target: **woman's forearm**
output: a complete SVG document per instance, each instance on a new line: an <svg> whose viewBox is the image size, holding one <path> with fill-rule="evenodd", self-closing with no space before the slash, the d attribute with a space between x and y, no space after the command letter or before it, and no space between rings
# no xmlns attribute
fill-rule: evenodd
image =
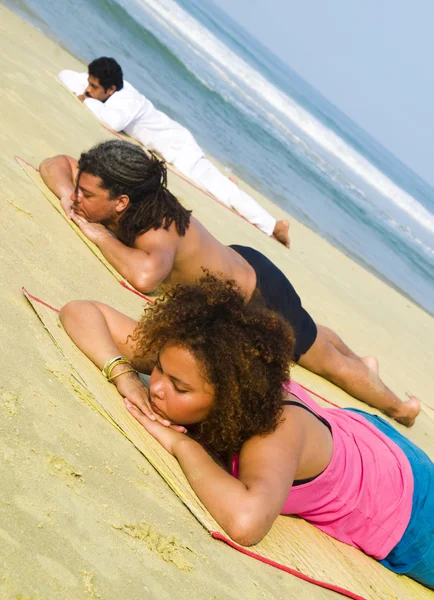
<svg viewBox="0 0 434 600"><path fill-rule="evenodd" d="M175 444L174 453L190 484L199 498L214 518L229 535L235 541L243 545L251 545L257 543L268 531L279 514L279 510L263 488L248 487L223 469L212 459L202 446L195 441L187 437L183 437Z"/></svg>
<svg viewBox="0 0 434 600"><path fill-rule="evenodd" d="M141 357L137 359L134 353L135 348L131 336L138 322L102 303L87 301L73 301L63 307L60 313L60 317L65 330L80 350L98 367L102 370L107 360L120 356L127 357L142 373L150 373L155 362L151 357ZM149 403L148 390L131 366L121 362L110 369L111 381L121 395L135 405L147 418L155 420L167 426L170 422L154 413Z"/></svg>
<svg viewBox="0 0 434 600"><path fill-rule="evenodd" d="M61 309L60 316L63 326L68 334L80 350L101 369L104 365L107 359L114 357L120 354L120 350L117 346L111 334L105 318L102 312L91 301L73 301Z"/></svg>

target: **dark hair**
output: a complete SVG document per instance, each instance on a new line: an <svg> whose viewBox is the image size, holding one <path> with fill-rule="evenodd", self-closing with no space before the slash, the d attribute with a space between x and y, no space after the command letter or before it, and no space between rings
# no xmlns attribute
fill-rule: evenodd
<svg viewBox="0 0 434 600"><path fill-rule="evenodd" d="M121 90L123 87L123 73L121 68L115 59L107 57L101 57L93 60L88 66L88 74L98 79L100 84L104 89L106 91L113 86L115 86L117 91Z"/></svg>
<svg viewBox="0 0 434 600"><path fill-rule="evenodd" d="M183 207L177 199L167 188L167 171L164 161L159 160L155 155L148 156L143 149L134 144L119 140L111 140L100 144L81 154L78 165L77 187L82 171L98 177L102 180L102 187L108 190L111 199L123 194L128 195L130 202L119 221L119 239L128 246L132 246L137 237L151 229L169 228L174 222L178 235L184 236L189 226L191 212Z"/></svg>
<svg viewBox="0 0 434 600"><path fill-rule="evenodd" d="M254 435L263 435L274 431L281 417L283 396L282 384L289 379L289 364L292 359L294 346L294 333L287 321L278 314L266 308L258 291L248 302L234 281L225 281L207 273L197 284L180 284L170 290L156 303L148 306L132 337L136 344L136 359L145 356L156 356L167 342L173 343L189 350L196 358L203 369L204 377L214 388L215 400L210 413L198 427L199 437L219 452L239 451L243 443Z"/></svg>

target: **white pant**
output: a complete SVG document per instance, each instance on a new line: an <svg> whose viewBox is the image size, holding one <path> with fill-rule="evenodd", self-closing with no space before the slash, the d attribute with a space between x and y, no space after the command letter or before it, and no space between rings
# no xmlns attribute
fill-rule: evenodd
<svg viewBox="0 0 434 600"><path fill-rule="evenodd" d="M158 112L151 104L153 119L151 124L160 123L159 128L148 130L145 118L136 123L133 119L129 121L128 126L124 128L128 134L142 142L145 146L149 145L149 136L153 131L154 141L152 147L164 157L167 162L173 162L179 171L207 190L228 208L232 208L262 231L271 236L277 221L251 197L232 182L207 159L203 156L203 152L194 139L190 132L176 123L171 122L168 117ZM60 72L58 78L71 90L77 94L83 93L87 86L87 73L79 73L68 70ZM111 126L110 122L104 120L101 111L102 104L95 101L87 100L94 104L88 106L102 121ZM120 97L124 90L117 92L107 101L107 105ZM128 102L124 99L118 107L128 112ZM142 140L140 134L141 130L147 132ZM170 129L164 130L164 123ZM168 139L168 132L172 137ZM97 113L96 106L100 107Z"/></svg>
<svg viewBox="0 0 434 600"><path fill-rule="evenodd" d="M188 170L182 169L182 166L174 162L175 166L185 175L204 188L214 196L225 206L233 209L269 236L273 234L276 221L271 215L250 196L242 190L225 176L217 167L206 158L202 157Z"/></svg>

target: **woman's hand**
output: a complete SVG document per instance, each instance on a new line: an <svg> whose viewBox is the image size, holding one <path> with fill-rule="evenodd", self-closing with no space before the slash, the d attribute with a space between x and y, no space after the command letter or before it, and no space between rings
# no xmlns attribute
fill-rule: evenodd
<svg viewBox="0 0 434 600"><path fill-rule="evenodd" d="M168 452L174 456L176 455L175 448L178 443L184 440L189 440L189 438L185 435L186 429L182 426L173 425L170 427L165 426L158 422L149 418L133 404L126 399L125 400L125 404L127 409L130 413Z"/></svg>
<svg viewBox="0 0 434 600"><path fill-rule="evenodd" d="M131 373L122 374L114 380L118 391L129 404L133 405L140 414L148 420L155 421L166 427L170 427L177 431L183 432L187 431L184 426L172 425L170 421L162 417L154 412L150 404L148 388L145 386L136 373ZM125 371L125 365L119 365L119 373L122 367ZM116 369L112 372L116 375Z"/></svg>
<svg viewBox="0 0 434 600"><path fill-rule="evenodd" d="M148 388L144 384L136 373L130 372L118 376L113 382L115 384L118 391L124 398L126 400L133 405L145 416L153 421L158 420L165 426L169 426L170 422L155 413L152 409L150 404ZM128 365L119 365L119 367L115 367L112 373L113 375L117 375L128 368Z"/></svg>

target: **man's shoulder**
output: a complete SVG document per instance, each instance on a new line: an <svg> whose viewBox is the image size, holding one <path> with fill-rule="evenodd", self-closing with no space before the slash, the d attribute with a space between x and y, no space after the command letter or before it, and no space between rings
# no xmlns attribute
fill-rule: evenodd
<svg viewBox="0 0 434 600"><path fill-rule="evenodd" d="M147 249L152 246L157 250L165 251L168 248L177 245L177 238L179 238L175 228L174 230L171 225L167 230L162 226L156 229L152 228L145 232L138 235L135 240L134 247L138 248Z"/></svg>
<svg viewBox="0 0 434 600"><path fill-rule="evenodd" d="M124 80L122 89L117 91L116 95L130 96L134 97L139 96L141 96L140 92L129 83L128 81Z"/></svg>
<svg viewBox="0 0 434 600"><path fill-rule="evenodd" d="M178 254L183 252L185 241L185 237L179 235L174 224L173 222L167 230L162 226L157 229L152 228L138 236L134 243L134 247L145 251L166 261L176 261Z"/></svg>
<svg viewBox="0 0 434 600"><path fill-rule="evenodd" d="M147 98L131 84L128 81L124 80L124 85L122 89L118 91L115 95L119 94L119 97L134 99L143 103L144 104L151 104L148 98Z"/></svg>
<svg viewBox="0 0 434 600"><path fill-rule="evenodd" d="M143 105L145 100L143 96L134 88L131 86L125 84L128 83L124 81L124 85L122 89L117 91L111 96L106 100L105 104L108 106L119 107L125 104L130 104L135 103L133 104L139 107Z"/></svg>

